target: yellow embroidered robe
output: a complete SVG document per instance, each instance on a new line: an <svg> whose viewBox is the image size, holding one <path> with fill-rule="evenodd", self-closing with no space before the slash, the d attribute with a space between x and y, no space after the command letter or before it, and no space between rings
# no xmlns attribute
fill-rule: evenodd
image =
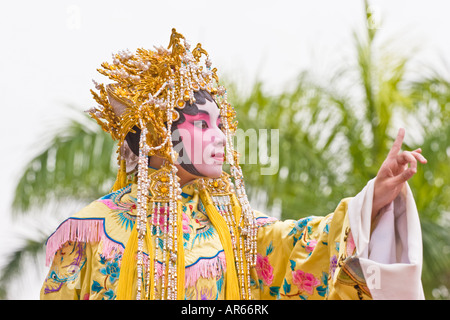
<svg viewBox="0 0 450 320"><path fill-rule="evenodd" d="M298 220L281 221L257 212L258 233L257 238L258 251L256 267L251 270L252 295L254 299L371 299L370 292L365 282L358 259L354 256L355 248L349 226L347 214L348 199L343 199L334 212L323 217L309 217ZM47 263L52 264L41 290L41 299L115 299L122 255L136 218L136 198L137 186L133 183L124 188L98 199L62 223L47 241ZM197 191L192 184L183 188L183 236L185 256L185 299L225 299L225 282L226 266L224 252L218 235L205 212ZM161 267L155 277L161 277Z"/></svg>

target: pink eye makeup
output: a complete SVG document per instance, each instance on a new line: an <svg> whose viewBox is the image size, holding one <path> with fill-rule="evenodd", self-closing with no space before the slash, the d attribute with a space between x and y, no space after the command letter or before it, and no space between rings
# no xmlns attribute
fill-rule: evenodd
<svg viewBox="0 0 450 320"><path fill-rule="evenodd" d="M185 116L186 120L194 126L201 129L206 129L211 128L211 120L210 115L206 111L200 110L199 109L199 113L196 115L189 115L185 114ZM221 129L222 127L220 116L219 116L216 121L216 126Z"/></svg>

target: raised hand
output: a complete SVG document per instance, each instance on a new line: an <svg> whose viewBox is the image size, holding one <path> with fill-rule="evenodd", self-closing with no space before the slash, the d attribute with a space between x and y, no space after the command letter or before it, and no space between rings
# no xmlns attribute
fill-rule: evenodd
<svg viewBox="0 0 450 320"><path fill-rule="evenodd" d="M406 181L410 179L417 171L417 161L423 164L427 163L425 157L421 154L422 150L420 148L413 151L406 151L400 152L405 134L405 131L402 127L398 132L397 137L387 157L378 171L375 181L373 201L372 212L372 222L375 218L381 209L382 208L392 202L398 195L404 186Z"/></svg>

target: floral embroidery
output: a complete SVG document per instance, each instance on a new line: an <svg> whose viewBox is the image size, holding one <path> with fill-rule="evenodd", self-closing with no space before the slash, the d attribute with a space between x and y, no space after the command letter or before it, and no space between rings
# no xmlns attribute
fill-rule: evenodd
<svg viewBox="0 0 450 320"><path fill-rule="evenodd" d="M336 255L333 255L330 260L330 274L332 279L334 276L335 271L338 265L338 259Z"/></svg>
<svg viewBox="0 0 450 320"><path fill-rule="evenodd" d="M269 261L269 259L266 255L264 258L261 254L257 254L256 268L257 274L259 278L262 282L264 285L269 286L272 284L273 280L273 270L274 270Z"/></svg>
<svg viewBox="0 0 450 320"><path fill-rule="evenodd" d="M351 231L349 231L347 239L347 246L346 244L347 251L346 249L347 256L352 256L355 251L356 246L353 239L353 235L352 235Z"/></svg>
<svg viewBox="0 0 450 320"><path fill-rule="evenodd" d="M120 273L120 269L118 261L121 259L121 255L117 255L113 260L107 260L100 256L99 262L105 266L98 271L105 276L103 282L101 283L95 280L93 282L91 286L91 291L96 293L100 293L103 289L103 299L112 300L116 297L114 289L110 287L118 280Z"/></svg>
<svg viewBox="0 0 450 320"><path fill-rule="evenodd" d="M190 229L190 225L189 227L190 221L186 213L183 212L182 217L182 225L183 233L189 233Z"/></svg>
<svg viewBox="0 0 450 320"><path fill-rule="evenodd" d="M293 284L297 286L300 291L301 292L305 292L309 294L310 295L312 295L315 287L316 287L321 283L320 280L316 279L313 274L304 272L301 270L296 270L292 272L293 281L292 279Z"/></svg>
<svg viewBox="0 0 450 320"><path fill-rule="evenodd" d="M304 229L307 228L308 235L312 232L309 226L306 225L312 220L316 217L312 216L308 217L297 220L294 224L294 226L288 234L288 236L293 236L293 248L297 244L298 240L303 237L304 233Z"/></svg>
<svg viewBox="0 0 450 320"><path fill-rule="evenodd" d="M270 295L275 297L279 297L279 286L272 286L273 282L274 274L273 276L274 269L272 265L270 264L268 256L272 253L274 248L271 241L266 248L265 256L259 253L257 255L257 259L255 268L258 278L260 289L264 285L269 286L269 291Z"/></svg>
<svg viewBox="0 0 450 320"><path fill-rule="evenodd" d="M324 297L329 293L328 282L328 277L329 277L327 273L325 272L323 272L322 275L322 281L323 285L321 286L316 287L317 292L320 296Z"/></svg>
<svg viewBox="0 0 450 320"><path fill-rule="evenodd" d="M308 222L309 222L314 218L312 217L306 217L308 218L303 218L296 221L294 226L293 229L289 232L288 236L297 234L303 232L303 230L306 226Z"/></svg>
<svg viewBox="0 0 450 320"><path fill-rule="evenodd" d="M106 266L104 268L100 269L100 272L108 277L109 277L110 282L113 283L118 279L120 273L120 269L118 264L117 261L112 261L114 262L108 261L106 264Z"/></svg>
<svg viewBox="0 0 450 320"><path fill-rule="evenodd" d="M57 292L61 289L63 285L68 284L75 286L79 280L78 276L81 270L84 266L86 262L85 251L85 244L81 243L77 243L67 242L58 252L55 257L56 260L59 254L60 263L60 267L50 270L44 290L44 294L48 294L53 292ZM65 261L72 261L67 265L61 265Z"/></svg>
<svg viewBox="0 0 450 320"><path fill-rule="evenodd" d="M312 240L308 241L305 248L307 252L312 252L315 248L317 244L317 240Z"/></svg>
<svg viewBox="0 0 450 320"><path fill-rule="evenodd" d="M323 297L328 293L328 274L323 271L321 280L317 279L312 273L308 273L301 270L295 270L296 264L297 264L294 260L290 260L290 268L292 272L292 282L298 289L296 293L291 293L291 284L288 283L286 279L284 279L283 289L285 293L280 293L280 295L288 297L299 297L304 300L306 300L310 297L307 295L313 295L316 288L317 294ZM320 286L321 282L324 285Z"/></svg>
<svg viewBox="0 0 450 320"><path fill-rule="evenodd" d="M323 230L324 233L329 234L329 227L330 229L329 225L329 221L328 221Z"/></svg>

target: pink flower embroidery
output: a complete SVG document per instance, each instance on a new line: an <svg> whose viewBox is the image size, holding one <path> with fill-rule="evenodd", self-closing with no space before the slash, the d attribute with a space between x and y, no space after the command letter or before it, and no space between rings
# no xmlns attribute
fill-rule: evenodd
<svg viewBox="0 0 450 320"><path fill-rule="evenodd" d="M298 287L301 292L305 292L311 295L313 294L314 288L318 286L321 283L320 280L316 279L313 274L304 272L301 270L295 270L292 274L293 279L292 282Z"/></svg>
<svg viewBox="0 0 450 320"><path fill-rule="evenodd" d="M354 254L354 251L356 247L354 241L351 231L348 235L347 240L346 252L348 256L350 256Z"/></svg>
<svg viewBox="0 0 450 320"><path fill-rule="evenodd" d="M272 284L273 278L273 267L269 264L269 259L266 255L264 258L261 254L257 254L256 268L257 274L259 279L262 280L265 285L269 286Z"/></svg>
<svg viewBox="0 0 450 320"><path fill-rule="evenodd" d="M190 222L188 217L184 212L182 215L182 221L183 233L189 233L190 230L189 225Z"/></svg>
<svg viewBox="0 0 450 320"><path fill-rule="evenodd" d="M312 240L308 241L305 248L307 252L312 252L315 248L317 244L317 240Z"/></svg>

